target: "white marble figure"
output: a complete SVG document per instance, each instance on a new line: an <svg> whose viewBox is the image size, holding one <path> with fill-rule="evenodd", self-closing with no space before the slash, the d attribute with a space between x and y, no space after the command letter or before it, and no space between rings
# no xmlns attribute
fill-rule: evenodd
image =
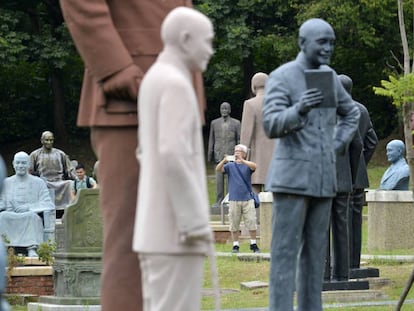
<svg viewBox="0 0 414 311"><path fill-rule="evenodd" d="M29 155L24 152L19 152L14 155L13 164L15 175L6 178L4 182L4 188L0 197L0 235L4 235L9 242L8 245L15 247L27 247L29 257L37 257L36 249L43 240L44 229L42 219L38 214L48 210L53 210L54 206L45 182L40 178L29 174Z"/></svg>

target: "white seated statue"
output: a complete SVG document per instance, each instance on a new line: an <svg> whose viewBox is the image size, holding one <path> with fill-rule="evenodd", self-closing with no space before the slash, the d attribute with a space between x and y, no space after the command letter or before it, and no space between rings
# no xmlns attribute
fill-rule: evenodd
<svg viewBox="0 0 414 311"><path fill-rule="evenodd" d="M44 228L42 219L38 214L47 211L54 210L55 206L50 197L49 191L44 180L38 177L29 174L29 166L30 162L29 155L24 152L19 152L14 155L13 164L15 175L9 177L4 180L4 188L0 197L0 235L4 235L7 241L7 245L15 247L26 247L28 252L28 257L38 257L36 251L39 244L43 242Z"/></svg>

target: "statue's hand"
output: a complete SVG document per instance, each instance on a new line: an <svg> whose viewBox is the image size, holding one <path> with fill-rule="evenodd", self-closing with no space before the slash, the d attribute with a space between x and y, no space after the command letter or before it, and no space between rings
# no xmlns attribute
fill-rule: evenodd
<svg viewBox="0 0 414 311"><path fill-rule="evenodd" d="M15 207L14 210L17 213L23 213L29 211L29 206L28 206L24 204L25 205L20 205Z"/></svg>
<svg viewBox="0 0 414 311"><path fill-rule="evenodd" d="M319 89L315 88L313 88L305 91L302 95L299 101L298 106L298 110L301 115L305 115L306 114L312 109L318 106L323 101L323 97L322 93Z"/></svg>
<svg viewBox="0 0 414 311"><path fill-rule="evenodd" d="M137 66L133 64L105 79L102 84L103 90L108 97L110 97L123 100L127 100L136 102L137 99L139 83L140 83L143 77L143 73L141 69Z"/></svg>
<svg viewBox="0 0 414 311"><path fill-rule="evenodd" d="M209 226L205 226L194 230L192 230L182 235L181 234L181 238L182 242L187 243L193 243L199 241L212 242L213 240L213 234L210 227Z"/></svg>

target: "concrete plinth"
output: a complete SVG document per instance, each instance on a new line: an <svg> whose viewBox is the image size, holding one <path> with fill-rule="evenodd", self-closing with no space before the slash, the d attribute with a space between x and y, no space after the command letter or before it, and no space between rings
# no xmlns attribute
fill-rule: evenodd
<svg viewBox="0 0 414 311"><path fill-rule="evenodd" d="M266 249L270 250L272 231L271 221L272 217L272 210L273 194L270 192L259 192L260 206L260 249Z"/></svg>
<svg viewBox="0 0 414 311"><path fill-rule="evenodd" d="M91 307L100 305L100 282L102 250L102 219L99 207L99 189L80 189L78 192L79 197L74 203L66 208L62 223L56 226L57 250L53 267L54 275L54 296L43 296L39 297L39 303L34 306L30 306L29 310L92 310ZM62 306L56 309L55 305Z"/></svg>
<svg viewBox="0 0 414 311"><path fill-rule="evenodd" d="M410 249L414 248L414 208L412 191L376 190L371 190L366 193L366 200L368 207L368 251L378 250L387 251L385 250Z"/></svg>

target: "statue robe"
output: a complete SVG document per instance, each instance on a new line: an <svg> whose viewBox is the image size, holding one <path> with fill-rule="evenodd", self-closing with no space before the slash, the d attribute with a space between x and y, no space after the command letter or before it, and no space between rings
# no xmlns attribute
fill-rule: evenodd
<svg viewBox="0 0 414 311"><path fill-rule="evenodd" d="M49 192L44 181L37 177L30 175L20 178L14 175L5 179L4 184L4 189L0 197L0 231L0 235L5 235L8 241L10 246L27 247L34 245L39 245L43 240L43 225L42 218L37 214L41 212L54 209L54 205L51 200ZM30 209L25 212L16 212L16 207L26 206Z"/></svg>

